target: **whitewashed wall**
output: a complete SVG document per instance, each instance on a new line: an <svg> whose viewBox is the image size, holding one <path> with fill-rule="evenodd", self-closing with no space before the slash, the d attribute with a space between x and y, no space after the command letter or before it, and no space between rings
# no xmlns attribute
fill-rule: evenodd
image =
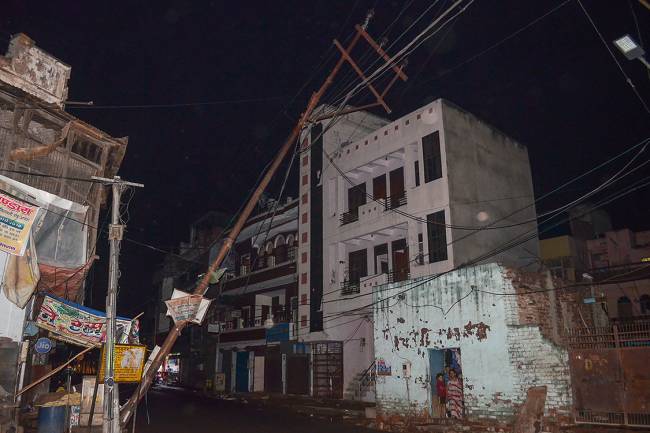
<svg viewBox="0 0 650 433"><path fill-rule="evenodd" d="M431 413L431 400L430 377L438 372L429 371L429 349L460 348L466 410L470 418L510 416L523 401L528 387L543 385L548 387L547 411L566 411L570 404L570 393L566 351L552 344L542 336L537 325L519 325L517 307L513 296L498 296L471 290L474 285L477 289L500 293L514 293L512 283L505 275L505 269L495 264L488 264L459 270L427 282L413 280L391 287L386 286L375 293L375 301L385 300L375 305L375 359L383 359L392 369L391 376L379 376L377 380L377 396L378 414L386 416L392 415L426 417ZM406 362L411 362L411 377L403 377L401 365ZM401 299L391 296L410 288Z"/></svg>

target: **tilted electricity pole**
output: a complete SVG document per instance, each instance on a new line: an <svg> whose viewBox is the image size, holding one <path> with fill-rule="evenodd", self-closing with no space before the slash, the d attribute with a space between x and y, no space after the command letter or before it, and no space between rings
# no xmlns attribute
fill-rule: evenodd
<svg viewBox="0 0 650 433"><path fill-rule="evenodd" d="M120 177L116 176L112 179L97 177L92 178L106 185L111 185L112 193L111 223L109 227L108 236L110 244L109 263L109 281L106 299L106 315L107 319L106 332L106 340L104 346L105 365L104 376L103 433L120 433L119 414L119 392L114 380L114 359L116 331L116 307L119 272L119 261L120 245L123 235L124 227L120 220L120 213L121 195L125 187L144 187L142 184L123 181Z"/></svg>
<svg viewBox="0 0 650 433"><path fill-rule="evenodd" d="M365 39L378 54L390 65L393 70L402 80L406 80L406 76L402 71L402 67L394 63L383 50L366 32L369 16L363 26L355 26L356 34L346 49L335 41L335 43L342 54L338 61L319 89L312 94L305 110L280 149L269 168L238 217L237 221L225 239L223 244L216 257L199 283L193 293L203 296L207 290L212 273L218 270L222 262L230 250L240 232L284 158L297 142L304 126L311 121L310 117L325 92L331 85L335 77L345 62L349 62L356 71L357 67L350 55L352 49L361 38ZM187 322L174 323L159 351L144 375L136 390L129 400L122 408L120 416L122 425L126 424L132 415L136 406L144 396L164 358L168 355ZM387 87L382 94L373 90L373 94L377 97L377 102L371 106L382 106L387 107L383 100L383 96L394 82L394 79ZM360 74L361 78L365 79L364 75ZM372 86L369 82L366 86Z"/></svg>

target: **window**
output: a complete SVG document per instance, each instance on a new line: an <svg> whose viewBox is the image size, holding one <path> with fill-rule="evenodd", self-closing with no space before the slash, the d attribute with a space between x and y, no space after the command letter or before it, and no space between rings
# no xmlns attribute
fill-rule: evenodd
<svg viewBox="0 0 650 433"><path fill-rule="evenodd" d="M419 160L416 160L414 163L415 183L415 185L416 187L420 186L420 177Z"/></svg>
<svg viewBox="0 0 650 433"><path fill-rule="evenodd" d="M301 318L301 326L302 328L306 328L308 325L307 317L306 315L302 315Z"/></svg>
<svg viewBox="0 0 650 433"><path fill-rule="evenodd" d="M306 156L304 156L302 160L302 164L303 166L307 166L309 163L309 158L306 154Z"/></svg>
<svg viewBox="0 0 650 433"><path fill-rule="evenodd" d="M289 248L290 247L294 246L295 238L296 237L292 234L289 234L286 238L286 244Z"/></svg>
<svg viewBox="0 0 650 433"><path fill-rule="evenodd" d="M308 303L308 299L307 294L303 293L302 295L301 293L300 301L301 305L307 305Z"/></svg>
<svg viewBox="0 0 650 433"><path fill-rule="evenodd" d="M348 207L349 211L355 211L362 205L366 204L366 187L365 183L363 183L350 188L349 187L348 194Z"/></svg>
<svg viewBox="0 0 650 433"><path fill-rule="evenodd" d="M386 177L384 174L380 175L380 176L373 178L373 196L375 200L386 199L387 192Z"/></svg>
<svg viewBox="0 0 650 433"><path fill-rule="evenodd" d="M409 278L409 255L407 243L405 238L403 238L398 240L392 241L391 245L392 249L393 267L393 271L391 277L394 282L403 281Z"/></svg>
<svg viewBox="0 0 650 433"><path fill-rule="evenodd" d="M416 259L416 263L420 265L424 265L424 252L423 235L422 233L418 233L418 255Z"/></svg>
<svg viewBox="0 0 650 433"><path fill-rule="evenodd" d="M444 210L431 214L427 215L427 230L429 254L429 263L434 263L446 260L448 259L447 249L445 215Z"/></svg>
<svg viewBox="0 0 650 433"><path fill-rule="evenodd" d="M355 251L349 253L349 281L353 283L358 284L361 278L367 276L367 250L365 249Z"/></svg>
<svg viewBox="0 0 650 433"><path fill-rule="evenodd" d="M247 275L250 271L250 254L245 254L241 256L240 261L240 275Z"/></svg>
<svg viewBox="0 0 650 433"><path fill-rule="evenodd" d="M383 273L387 274L389 272L388 259L388 248L387 244L382 244L374 247L374 257L375 267L374 271L375 275L378 274L383 274Z"/></svg>
<svg viewBox="0 0 650 433"><path fill-rule="evenodd" d="M406 204L406 200L404 178L404 171L403 166L389 172L390 190L390 198L388 202L389 209L393 209L402 206Z"/></svg>
<svg viewBox="0 0 650 433"><path fill-rule="evenodd" d="M642 315L650 315L650 295L645 294L641 296L640 296L639 300L640 304L640 310Z"/></svg>
<svg viewBox="0 0 650 433"><path fill-rule="evenodd" d="M308 236L307 232L303 232L301 236L302 239L301 240L302 244L306 244L308 241Z"/></svg>
<svg viewBox="0 0 650 433"><path fill-rule="evenodd" d="M269 255L273 254L274 247L273 243L269 241L266 245L265 248L265 252L268 256Z"/></svg>
<svg viewBox="0 0 650 433"><path fill-rule="evenodd" d="M308 175L303 175L302 178L302 185L304 186L308 185Z"/></svg>
<svg viewBox="0 0 650 433"><path fill-rule="evenodd" d="M442 177L442 171L439 132L437 131L422 138L422 143L423 159L425 183L427 183Z"/></svg>
<svg viewBox="0 0 650 433"><path fill-rule="evenodd" d="M618 299L617 303L618 317L619 319L624 318L629 318L633 316L632 304L630 300L627 296L623 296Z"/></svg>

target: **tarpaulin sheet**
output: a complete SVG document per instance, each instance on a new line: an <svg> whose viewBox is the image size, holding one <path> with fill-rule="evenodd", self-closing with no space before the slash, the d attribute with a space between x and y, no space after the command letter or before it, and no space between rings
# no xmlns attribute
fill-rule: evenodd
<svg viewBox="0 0 650 433"><path fill-rule="evenodd" d="M39 264L46 264L51 266L74 269L83 266L87 261L87 229L86 216L88 207L78 204L42 190L37 189L4 176L0 175L0 189L32 205L36 205L41 208L32 226L32 232L35 241Z"/></svg>

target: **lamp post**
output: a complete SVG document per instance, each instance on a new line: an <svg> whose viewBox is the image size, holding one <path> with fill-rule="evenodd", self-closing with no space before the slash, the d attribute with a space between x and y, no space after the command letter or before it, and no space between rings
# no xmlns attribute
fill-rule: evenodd
<svg viewBox="0 0 650 433"><path fill-rule="evenodd" d="M621 53L629 60L638 60L642 63L650 70L650 63L646 60L644 56L645 52L643 48L628 34L627 34L613 41L614 44Z"/></svg>

